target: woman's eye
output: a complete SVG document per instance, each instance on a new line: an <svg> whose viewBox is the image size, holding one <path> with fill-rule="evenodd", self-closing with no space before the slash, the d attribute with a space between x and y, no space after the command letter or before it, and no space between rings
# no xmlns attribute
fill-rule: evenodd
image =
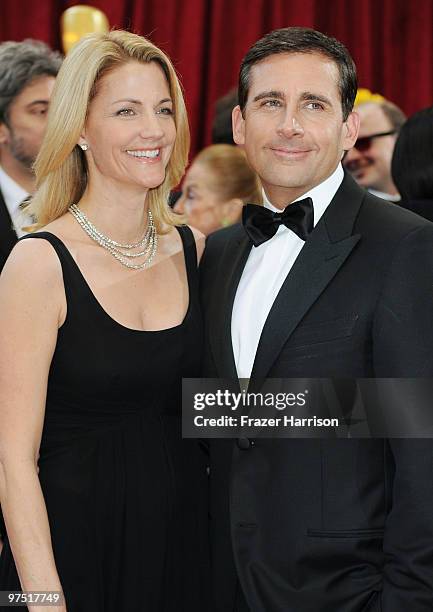
<svg viewBox="0 0 433 612"><path fill-rule="evenodd" d="M169 107L161 107L157 112L157 114L169 115L169 116L173 115L173 110Z"/></svg>
<svg viewBox="0 0 433 612"><path fill-rule="evenodd" d="M121 109L115 114L118 116L132 116L136 113L130 108L123 108L125 109Z"/></svg>

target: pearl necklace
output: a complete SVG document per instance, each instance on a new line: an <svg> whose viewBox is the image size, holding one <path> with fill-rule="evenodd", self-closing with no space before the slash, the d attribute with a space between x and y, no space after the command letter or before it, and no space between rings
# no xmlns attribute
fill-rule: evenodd
<svg viewBox="0 0 433 612"><path fill-rule="evenodd" d="M125 244L119 243L109 238L96 228L79 208L76 204L72 204L68 210L74 217L86 233L96 242L105 249L117 260L126 267L131 269L140 270L150 266L155 256L157 248L158 237L152 214L150 210L148 212L148 223L146 231L142 239L133 244ZM137 257L145 257L145 260L139 264L132 263L129 259ZM142 249L135 253L126 252L137 248Z"/></svg>

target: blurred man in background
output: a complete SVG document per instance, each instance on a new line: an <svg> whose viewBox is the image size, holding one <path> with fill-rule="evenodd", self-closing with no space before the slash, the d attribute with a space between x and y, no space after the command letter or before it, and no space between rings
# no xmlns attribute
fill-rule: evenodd
<svg viewBox="0 0 433 612"><path fill-rule="evenodd" d="M406 118L403 112L395 105L387 100L376 102L368 102L357 105L355 109L360 117L360 130L358 139L354 146L346 155L344 161L344 166L352 175L359 184L377 196L390 201L397 201L401 199L393 182L391 174L391 160L398 133Z"/></svg>
<svg viewBox="0 0 433 612"><path fill-rule="evenodd" d="M27 40L22 42L5 42L0 45L0 271L18 238L23 234L22 227L31 221L24 216L19 206L35 190L35 178L32 167L38 153L44 134L49 102L55 79L61 64L61 56L39 41Z"/></svg>

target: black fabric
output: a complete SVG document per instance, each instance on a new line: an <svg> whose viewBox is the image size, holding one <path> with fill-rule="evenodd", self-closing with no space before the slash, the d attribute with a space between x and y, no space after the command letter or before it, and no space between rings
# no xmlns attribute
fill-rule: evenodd
<svg viewBox="0 0 433 612"><path fill-rule="evenodd" d="M433 441L428 439L363 439L255 439L255 445L244 451L231 440L210 440L211 488L211 535L214 612L225 612L235 607L238 577L251 612L408 612L431 612L433 605ZM273 304L258 344L250 390L255 392L259 379L267 377L332 377L349 379L359 377L433 377L433 224L408 211L368 194L346 174L342 185L302 249ZM205 348L203 376L237 378L231 339L231 314L239 279L253 245L240 224L210 235L201 265L202 301L205 317Z"/></svg>
<svg viewBox="0 0 433 612"><path fill-rule="evenodd" d="M250 609L247 604L241 587L239 583L240 582L237 583L236 598L235 607L234 612L251 612Z"/></svg>
<svg viewBox="0 0 433 612"><path fill-rule="evenodd" d="M41 232L31 236L49 241L58 254L62 267L67 303L67 319L60 329L49 376L46 412L39 459L39 476L47 507L56 564L65 594L68 612L171 612L205 611L209 588L207 580L207 476L205 456L197 441L181 439L181 378L199 375L202 335L198 295L198 277L195 241L189 228L183 226L180 231L183 240L190 296L189 308L182 325L159 331L135 331L116 323L100 306L63 243L52 234ZM0 562L0 590L16 589L20 586L7 541Z"/></svg>
<svg viewBox="0 0 433 612"><path fill-rule="evenodd" d="M429 221L433 221L433 197L432 199L414 200L401 200L400 205L405 208L429 220Z"/></svg>
<svg viewBox="0 0 433 612"><path fill-rule="evenodd" d="M312 198L306 198L288 205L281 213L274 212L263 206L248 204L242 208L242 221L246 232L256 248L273 237L276 233L280 225L284 225L293 231L300 238L305 241L313 230L314 224L314 212Z"/></svg>
<svg viewBox="0 0 433 612"><path fill-rule="evenodd" d="M0 191L0 274L13 247L16 243L18 239L10 216L1 190Z"/></svg>

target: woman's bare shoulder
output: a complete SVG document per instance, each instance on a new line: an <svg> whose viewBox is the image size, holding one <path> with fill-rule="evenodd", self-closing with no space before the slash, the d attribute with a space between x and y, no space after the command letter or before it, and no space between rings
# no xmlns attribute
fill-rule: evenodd
<svg viewBox="0 0 433 612"><path fill-rule="evenodd" d="M62 269L60 261L52 245L47 240L30 236L27 238L19 241L13 249L2 271L0 278L0 298L2 302L16 302L28 308L35 308L52 309L57 312L60 319L65 308L65 301Z"/></svg>
<svg viewBox="0 0 433 612"><path fill-rule="evenodd" d="M195 240L196 245L198 262L200 262L205 246L206 238L204 234L197 229L191 226L188 226L192 232Z"/></svg>
<svg viewBox="0 0 433 612"><path fill-rule="evenodd" d="M30 234L24 240L20 240L13 248L3 269L2 273L2 277L15 277L34 279L35 282L39 282L43 279L52 280L61 272L61 266L57 255L53 247L48 240L34 237Z"/></svg>
<svg viewBox="0 0 433 612"><path fill-rule="evenodd" d="M193 227L188 225L188 227L192 233L195 241L197 252L198 261L199 261L203 253L206 238L200 231ZM182 240L178 231L174 231L174 226L166 235L172 246L172 249L176 244L177 246L176 250L182 250Z"/></svg>

